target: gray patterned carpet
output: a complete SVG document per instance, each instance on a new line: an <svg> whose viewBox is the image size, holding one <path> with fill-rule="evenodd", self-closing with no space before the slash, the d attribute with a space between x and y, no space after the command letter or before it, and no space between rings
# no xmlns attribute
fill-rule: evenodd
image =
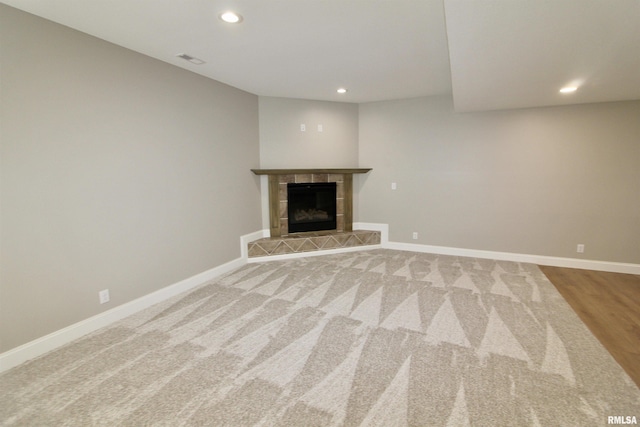
<svg viewBox="0 0 640 427"><path fill-rule="evenodd" d="M607 426L607 415L640 416L640 391L583 324L535 265L387 250L376 250L248 265L209 284L154 307L1 375L0 422L4 425L49 426L178 426L182 425L221 426Z"/></svg>

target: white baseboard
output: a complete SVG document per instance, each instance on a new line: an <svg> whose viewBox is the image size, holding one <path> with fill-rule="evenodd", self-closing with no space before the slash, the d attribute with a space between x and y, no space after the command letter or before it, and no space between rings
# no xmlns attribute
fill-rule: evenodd
<svg viewBox="0 0 640 427"><path fill-rule="evenodd" d="M239 258L232 261L198 274L149 294L96 315L0 354L0 373L36 357L44 354L83 336L156 304L181 293L187 291L246 264L246 259Z"/></svg>
<svg viewBox="0 0 640 427"><path fill-rule="evenodd" d="M593 260L588 260L537 255L513 253L468 249L395 242L388 242L385 248L408 251L429 253L446 255L470 257L508 261L520 262L559 267L593 270L611 272L634 274L640 274L640 264L621 263Z"/></svg>

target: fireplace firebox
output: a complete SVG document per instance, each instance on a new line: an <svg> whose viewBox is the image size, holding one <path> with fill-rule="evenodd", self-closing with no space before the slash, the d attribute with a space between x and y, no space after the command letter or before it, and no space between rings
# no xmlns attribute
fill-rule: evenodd
<svg viewBox="0 0 640 427"><path fill-rule="evenodd" d="M287 183L288 209L288 229L289 233L325 230L336 230L336 182L325 182L323 183Z"/></svg>

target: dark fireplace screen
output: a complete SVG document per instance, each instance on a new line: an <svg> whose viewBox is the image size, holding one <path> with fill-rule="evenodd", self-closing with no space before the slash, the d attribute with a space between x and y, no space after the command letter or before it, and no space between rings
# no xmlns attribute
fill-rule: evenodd
<svg viewBox="0 0 640 427"><path fill-rule="evenodd" d="M288 229L289 233L310 231L329 230L336 229L336 182L328 183L300 183L294 184L290 183L287 185L288 197Z"/></svg>

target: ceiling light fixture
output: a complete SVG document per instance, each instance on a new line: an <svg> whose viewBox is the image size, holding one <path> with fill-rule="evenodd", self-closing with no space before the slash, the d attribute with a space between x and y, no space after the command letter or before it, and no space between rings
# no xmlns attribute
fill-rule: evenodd
<svg viewBox="0 0 640 427"><path fill-rule="evenodd" d="M577 89L577 87L575 86L566 86L568 87L561 88L559 92L564 94L569 93L575 92Z"/></svg>
<svg viewBox="0 0 640 427"><path fill-rule="evenodd" d="M235 24L233 23L238 23L242 21L242 16L236 13L231 11L227 11L219 15L220 19L225 22Z"/></svg>
<svg viewBox="0 0 640 427"><path fill-rule="evenodd" d="M343 88L339 88L338 90L337 88L337 93L342 94L346 93L347 91L347 89Z"/></svg>

